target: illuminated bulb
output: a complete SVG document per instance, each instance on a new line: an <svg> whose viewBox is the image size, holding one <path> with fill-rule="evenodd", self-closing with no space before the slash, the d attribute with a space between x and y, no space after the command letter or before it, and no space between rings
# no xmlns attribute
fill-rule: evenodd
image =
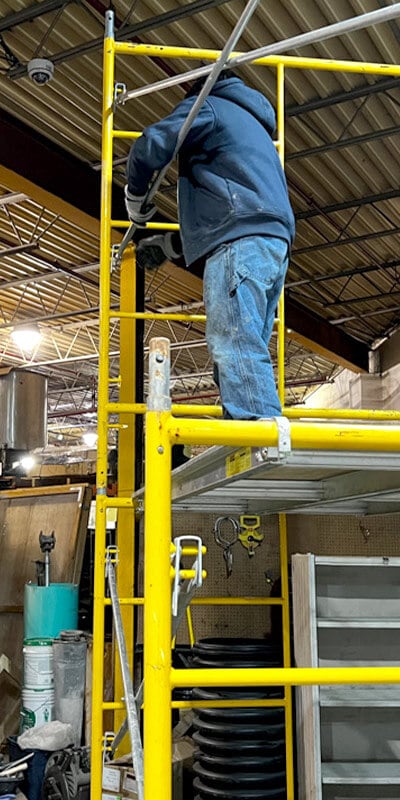
<svg viewBox="0 0 400 800"><path fill-rule="evenodd" d="M34 349L41 339L41 333L37 325L33 324L15 328L11 331L11 336L14 342L24 351L30 351Z"/></svg>
<svg viewBox="0 0 400 800"><path fill-rule="evenodd" d="M83 442L89 447L94 447L97 443L98 436L96 432L88 431L83 434Z"/></svg>
<svg viewBox="0 0 400 800"><path fill-rule="evenodd" d="M26 471L28 471L32 469L35 464L35 459L31 456L25 456L20 460L20 464L22 468Z"/></svg>

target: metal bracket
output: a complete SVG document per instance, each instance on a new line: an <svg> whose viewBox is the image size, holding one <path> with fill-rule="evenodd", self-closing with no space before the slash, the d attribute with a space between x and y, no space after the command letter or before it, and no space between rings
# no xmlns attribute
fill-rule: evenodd
<svg viewBox="0 0 400 800"><path fill-rule="evenodd" d="M106 547L105 556L105 574L107 578L108 573L108 569L109 565L114 564L112 565L117 565L119 560L119 548L114 545L110 545Z"/></svg>
<svg viewBox="0 0 400 800"><path fill-rule="evenodd" d="M260 449L261 461L280 461L286 457L292 450L291 443L291 433L290 420L282 415L271 418L276 422L278 430L278 443L276 447L266 447Z"/></svg>
<svg viewBox="0 0 400 800"><path fill-rule="evenodd" d="M115 750L116 749L114 745L115 737L115 732L111 731L105 731L103 737L103 767L107 762L112 760Z"/></svg>
<svg viewBox="0 0 400 800"><path fill-rule="evenodd" d="M114 106L120 105L124 105L125 101L121 96L125 95L127 90L126 84L122 82L116 82L114 86Z"/></svg>
<svg viewBox="0 0 400 800"><path fill-rule="evenodd" d="M200 537L186 535L174 538L175 551L171 556L171 560L175 568L175 573L172 594L172 613L173 617L178 617L178 600L183 588L183 582L180 577L180 562L182 555L183 545L189 543L198 550L191 568L195 572L194 577L189 580L185 588L185 594L188 595L198 588L202 586L202 569L203 565L202 546L202 541Z"/></svg>
<svg viewBox="0 0 400 800"><path fill-rule="evenodd" d="M116 244L112 244L111 247L111 257L110 270L111 274L118 269L121 260L119 252L119 249L120 245Z"/></svg>

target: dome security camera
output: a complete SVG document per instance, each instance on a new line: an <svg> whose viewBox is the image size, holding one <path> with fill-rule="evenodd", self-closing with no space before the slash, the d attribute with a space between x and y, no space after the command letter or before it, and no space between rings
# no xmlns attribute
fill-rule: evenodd
<svg viewBox="0 0 400 800"><path fill-rule="evenodd" d="M35 58L28 62L27 69L30 79L39 85L43 85L49 82L52 78L54 74L54 64L50 60L42 58Z"/></svg>

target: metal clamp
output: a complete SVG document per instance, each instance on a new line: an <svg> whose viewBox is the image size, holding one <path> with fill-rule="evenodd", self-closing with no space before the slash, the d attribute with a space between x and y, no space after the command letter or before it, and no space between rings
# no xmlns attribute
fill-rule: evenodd
<svg viewBox="0 0 400 800"><path fill-rule="evenodd" d="M127 88L126 84L122 82L116 82L114 86L114 106L120 105L124 105L125 101L123 96L126 94Z"/></svg>
<svg viewBox="0 0 400 800"><path fill-rule="evenodd" d="M221 516L215 521L214 526L214 535L216 543L224 549L230 548L237 542L239 537L240 527L238 522L235 518L228 516ZM222 534L222 524L225 522L229 522L232 527L232 537L229 539L224 538Z"/></svg>
<svg viewBox="0 0 400 800"><path fill-rule="evenodd" d="M121 259L119 251L120 245L118 244L112 244L111 247L111 257L110 270L111 274L118 269Z"/></svg>
<svg viewBox="0 0 400 800"><path fill-rule="evenodd" d="M292 450L291 443L291 431L290 420L283 416L271 417L276 423L278 431L278 443L276 447L265 447L261 449L261 457L263 461L279 461L286 457Z"/></svg>
<svg viewBox="0 0 400 800"><path fill-rule="evenodd" d="M227 578L229 578L232 573L233 565L233 557L232 548L239 539L240 533L240 526L238 522L235 518L227 516L217 518L214 524L214 535L216 543L223 548L223 553L226 569ZM221 531L223 522L229 522L232 527L232 533L231 538L224 538Z"/></svg>
<svg viewBox="0 0 400 800"><path fill-rule="evenodd" d="M194 577L189 580L185 588L185 593L188 594L194 590L202 586L203 576L203 565L202 542L201 538L197 536L184 535L174 538L175 552L171 554L171 560L175 567L175 572L172 593L172 615L177 618L178 612L178 604L179 596L182 591L184 581L181 580L180 573L180 563L184 544L189 543L197 549L196 556L191 568L195 572Z"/></svg>
<svg viewBox="0 0 400 800"><path fill-rule="evenodd" d="M108 573L108 569L109 565L117 565L119 560L119 548L115 545L110 545L106 547L105 554L105 574L107 578Z"/></svg>
<svg viewBox="0 0 400 800"><path fill-rule="evenodd" d="M103 737L103 767L107 762L112 760L115 750L114 744L115 738L115 732L111 731L105 731Z"/></svg>

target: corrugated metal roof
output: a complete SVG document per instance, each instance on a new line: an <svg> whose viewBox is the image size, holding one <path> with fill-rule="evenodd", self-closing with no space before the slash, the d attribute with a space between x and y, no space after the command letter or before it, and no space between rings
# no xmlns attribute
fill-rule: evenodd
<svg viewBox="0 0 400 800"><path fill-rule="evenodd" d="M315 71L286 70L286 170L293 206L298 216L296 241L288 274L288 295L362 342L372 345L399 325L400 299L397 282L400 193L385 200L379 196L399 192L400 174L398 110L400 101L399 80L388 90L353 97L354 90L377 83L373 76ZM67 386L82 379L90 386L97 369L96 356L97 341L96 318L98 272L97 265L98 245L97 236L42 207L29 198L0 208L0 240L3 246L13 247L39 240L33 249L0 257L0 325L3 329L2 362L21 363L21 355L12 348L8 335L12 323L40 317L46 334L31 363L47 371L56 365L57 379L64 374ZM65 150L96 167L100 163L102 76L101 46L68 57L69 48L80 48L104 34L101 0L88 0L82 3L68 2L65 7L3 31L4 41L17 60L24 64L37 55L57 60L53 81L38 88L26 75L14 79L2 73L0 106ZM379 0L350 0L328 4L322 0L306 2L263 0L242 38L239 49L247 50L382 7ZM234 0L151 30L151 25L139 36L146 43L222 48L245 3ZM397 20L287 53L291 55L395 63L400 61L400 31ZM148 308L154 309L201 301L201 283L193 277L169 268L147 276ZM140 58L118 59L117 78L130 89L197 66L196 61ZM141 128L166 114L182 96L182 88L172 88L125 104L117 113L118 128ZM305 385L291 389L287 400L299 402L309 389L307 382L329 379L337 367L292 343L287 350L288 383L303 380ZM190 377L175 381L176 394L212 392L211 370L205 347L180 350L174 369ZM116 22L139 23L162 14L190 9L190 5L172 0L136 2L115 1ZM275 73L271 68L242 67L239 73L251 84L275 100ZM202 324L193 329L159 323L151 327L152 332L195 341L203 336ZM170 172L171 186L158 197L159 210L175 220L174 171ZM0 20L29 7L32 0L0 0ZM126 157L129 145L119 140L115 146L115 158ZM10 286L5 283L28 277L40 281ZM111 350L118 351L118 329L115 325ZM345 102L333 102L342 92L351 92ZM116 172L116 180L123 184L123 164ZM14 187L5 185L0 188L0 199ZM59 267L80 272L78 277L59 271ZM65 395L62 405L67 407L71 400ZM320 100L328 98L329 105L321 106ZM310 111L307 102L318 100Z"/></svg>

